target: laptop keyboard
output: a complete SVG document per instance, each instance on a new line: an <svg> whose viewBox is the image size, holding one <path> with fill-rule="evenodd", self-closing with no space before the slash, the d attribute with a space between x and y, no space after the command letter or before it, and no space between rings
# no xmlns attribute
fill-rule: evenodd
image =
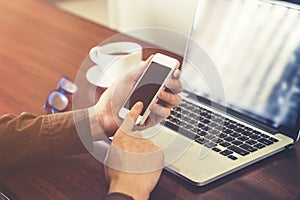
<svg viewBox="0 0 300 200"><path fill-rule="evenodd" d="M273 137L260 132L228 118L222 116L190 102L183 100L181 105L171 110L171 115L163 122L165 126L209 148L232 160L236 160L240 157L246 156L256 151L279 141Z"/></svg>

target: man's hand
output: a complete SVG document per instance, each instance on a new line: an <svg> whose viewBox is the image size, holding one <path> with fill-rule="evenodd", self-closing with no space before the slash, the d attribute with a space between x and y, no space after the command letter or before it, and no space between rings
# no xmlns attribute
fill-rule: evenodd
<svg viewBox="0 0 300 200"><path fill-rule="evenodd" d="M115 133L122 121L118 116L118 113L122 105L123 104L139 78L152 58L152 56L145 61L144 65L133 70L126 74L120 78L109 88L102 94L100 99L94 108L94 112L97 113L97 117L101 127L107 136L111 136ZM180 73L178 69L174 71L172 78L167 81L166 86L170 91L159 91L158 98L164 103L162 105L155 103L150 106L151 113L144 125L146 127L152 126L158 123L164 119L169 116L171 108L178 106L180 104L181 100L178 93L182 92L182 85L179 79Z"/></svg>
<svg viewBox="0 0 300 200"><path fill-rule="evenodd" d="M159 147L153 144L151 140L142 138L139 132L132 130L134 123L141 112L143 107L142 103L139 102L134 105L115 135L105 161L105 172L107 179L109 182L109 194L116 192L125 194L131 196L136 200L144 200L148 199L151 192L154 188L158 181L163 168L164 160L163 153Z"/></svg>

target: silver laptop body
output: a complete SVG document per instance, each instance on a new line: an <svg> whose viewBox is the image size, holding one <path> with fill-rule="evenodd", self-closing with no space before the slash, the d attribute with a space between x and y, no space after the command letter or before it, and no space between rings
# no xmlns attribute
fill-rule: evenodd
<svg viewBox="0 0 300 200"><path fill-rule="evenodd" d="M183 104L173 110L170 117L160 124L144 132L145 136L151 139L164 150L167 170L195 185L202 186L286 149L291 148L299 138L300 84L300 20L299 11L294 9L256 0L201 0L198 5L192 31L188 43L182 68L182 74L181 79L184 84L184 91L181 95Z"/></svg>

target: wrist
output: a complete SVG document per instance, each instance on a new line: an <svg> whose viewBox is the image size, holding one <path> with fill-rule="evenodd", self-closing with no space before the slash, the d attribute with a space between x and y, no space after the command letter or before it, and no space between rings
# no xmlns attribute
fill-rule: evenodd
<svg viewBox="0 0 300 200"><path fill-rule="evenodd" d="M118 128L117 119L114 118L109 115L108 113L112 112L111 111L107 111L104 109L102 108L98 108L100 107L96 105L88 109L90 122L91 130L93 138L93 139L98 140L102 140L114 135Z"/></svg>

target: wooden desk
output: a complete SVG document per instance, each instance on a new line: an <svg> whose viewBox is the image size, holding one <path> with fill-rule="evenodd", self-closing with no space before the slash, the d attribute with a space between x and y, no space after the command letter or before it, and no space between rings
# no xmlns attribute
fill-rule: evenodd
<svg viewBox="0 0 300 200"><path fill-rule="evenodd" d="M90 48L116 33L109 29L64 12L52 5L38 0L16 0L12 1L0 1L0 76L1 80L0 91L0 114L10 113L18 114L24 110L38 115L47 113L42 107L49 92L55 88L59 78L64 75L74 80L81 64L88 54ZM281 153L202 188L192 188L165 171L152 195L151 199L155 200L166 199L178 200L217 199L293 199L300 191L300 146L298 143L295 149ZM104 180L103 165L89 155L85 154L66 158L54 162L41 164L30 168L16 170L11 172L0 172L0 189L14 199L56 199L101 199L106 195L107 185Z"/></svg>

